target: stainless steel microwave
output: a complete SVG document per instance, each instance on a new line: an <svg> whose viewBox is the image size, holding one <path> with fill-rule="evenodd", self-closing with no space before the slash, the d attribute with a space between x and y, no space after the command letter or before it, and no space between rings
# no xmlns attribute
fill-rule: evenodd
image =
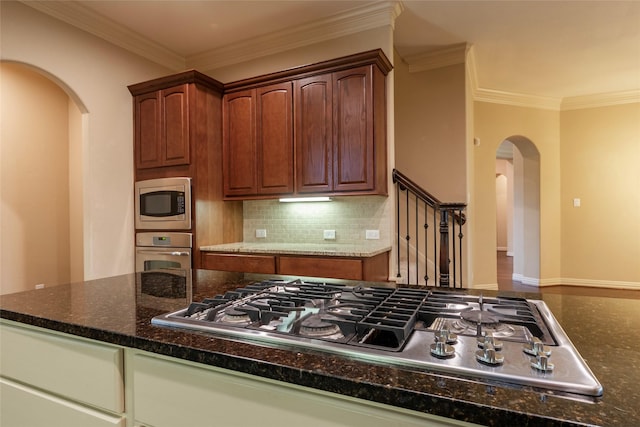
<svg viewBox="0 0 640 427"><path fill-rule="evenodd" d="M139 230L191 230L191 178L185 177L172 177L151 180L139 181L135 183L135 228Z"/></svg>

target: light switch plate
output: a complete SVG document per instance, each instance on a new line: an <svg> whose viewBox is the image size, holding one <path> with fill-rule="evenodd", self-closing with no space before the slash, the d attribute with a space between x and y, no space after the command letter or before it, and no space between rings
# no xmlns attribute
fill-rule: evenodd
<svg viewBox="0 0 640 427"><path fill-rule="evenodd" d="M266 238L267 236L267 230L265 229L256 229L256 238Z"/></svg>
<svg viewBox="0 0 640 427"><path fill-rule="evenodd" d="M323 232L323 236L325 240L332 240L336 239L336 234L335 230L324 230Z"/></svg>

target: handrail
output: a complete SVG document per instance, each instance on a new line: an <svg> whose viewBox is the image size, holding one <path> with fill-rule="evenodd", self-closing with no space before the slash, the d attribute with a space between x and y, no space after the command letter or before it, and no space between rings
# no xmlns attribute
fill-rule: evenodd
<svg viewBox="0 0 640 427"><path fill-rule="evenodd" d="M435 197L415 183L410 179L396 169L393 169L392 174L393 182L398 183L409 190L421 200L426 203L431 207L437 207L442 203Z"/></svg>
<svg viewBox="0 0 640 427"><path fill-rule="evenodd" d="M436 209L444 208L451 211L460 210L466 208L466 203L452 202L442 202L437 198L425 190L406 176L396 169L393 169L392 174L393 182L397 183L408 190L423 202ZM466 221L466 217L464 213L456 214L454 216L458 224L463 225Z"/></svg>

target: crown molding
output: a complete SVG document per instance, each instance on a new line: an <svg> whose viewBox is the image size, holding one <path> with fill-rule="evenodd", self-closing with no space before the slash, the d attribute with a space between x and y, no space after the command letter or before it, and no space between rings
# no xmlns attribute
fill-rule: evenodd
<svg viewBox="0 0 640 427"><path fill-rule="evenodd" d="M402 59L408 64L410 73L415 72L427 71L452 65L461 64L465 63L467 52L470 46L465 43L460 43L441 48L406 56Z"/></svg>
<svg viewBox="0 0 640 427"><path fill-rule="evenodd" d="M474 46L472 44L468 49L466 57L466 66L468 82L472 95L474 101L502 104L531 108L535 108L558 111L591 108L640 102L640 90L595 94L582 96L559 98L539 96L481 88L478 83L477 71Z"/></svg>
<svg viewBox="0 0 640 427"><path fill-rule="evenodd" d="M395 20L405 8L400 1L380 1L329 17L269 34L260 37L231 44L227 46L187 57L186 62L188 68L195 68L205 70L210 70L302 47L384 26L395 27Z"/></svg>
<svg viewBox="0 0 640 427"><path fill-rule="evenodd" d="M556 98L533 95L516 93L497 90L480 88L476 87L472 92L475 101L494 103L508 105L549 110L560 110L561 100L560 98Z"/></svg>
<svg viewBox="0 0 640 427"><path fill-rule="evenodd" d="M185 69L185 58L177 54L125 27L96 13L82 5L73 1L21 1L26 5L112 43L133 53L176 71Z"/></svg>
<svg viewBox="0 0 640 427"><path fill-rule="evenodd" d="M561 108L563 111L570 110L592 108L634 103L640 103L640 90L632 90L630 91L617 92L570 97L567 97L562 100Z"/></svg>

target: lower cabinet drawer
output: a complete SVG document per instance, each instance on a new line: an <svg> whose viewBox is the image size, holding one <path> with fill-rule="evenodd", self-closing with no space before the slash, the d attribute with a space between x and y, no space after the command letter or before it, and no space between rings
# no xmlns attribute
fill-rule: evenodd
<svg viewBox="0 0 640 427"><path fill-rule="evenodd" d="M87 404L113 412L120 413L124 411L124 384L123 349L55 335L21 327L14 327L3 322L0 326L0 348L2 348L2 360L0 366L0 373L4 378L17 381L80 403Z"/></svg>
<svg viewBox="0 0 640 427"><path fill-rule="evenodd" d="M358 259L327 258L309 257L280 256L279 259L278 273L285 275L296 275L359 280L363 280L362 269L362 261Z"/></svg>
<svg viewBox="0 0 640 427"><path fill-rule="evenodd" d="M221 254L203 253L201 258L202 262L202 268L206 269L227 271L272 274L276 274L276 265L275 256L231 254Z"/></svg>
<svg viewBox="0 0 640 427"><path fill-rule="evenodd" d="M0 378L0 394L2 398L2 410L0 414L0 425L9 427L14 426L43 427L61 426L68 427L126 427L125 415L110 415L76 403L62 399L5 379Z"/></svg>

